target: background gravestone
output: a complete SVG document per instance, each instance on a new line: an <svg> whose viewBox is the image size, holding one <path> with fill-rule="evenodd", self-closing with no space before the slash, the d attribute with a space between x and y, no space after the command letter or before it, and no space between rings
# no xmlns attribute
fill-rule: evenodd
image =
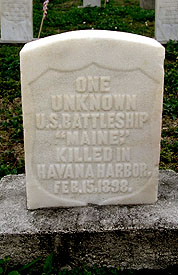
<svg viewBox="0 0 178 275"><path fill-rule="evenodd" d="M88 7L86 6L95 7L96 6L101 7L101 0L83 0L83 7Z"/></svg>
<svg viewBox="0 0 178 275"><path fill-rule="evenodd" d="M155 0L140 0L140 7L144 9L155 9Z"/></svg>
<svg viewBox="0 0 178 275"><path fill-rule="evenodd" d="M33 28L32 21L33 23L32 14L32 0L1 0L1 39L2 41L15 42L25 42L33 40Z"/></svg>
<svg viewBox="0 0 178 275"><path fill-rule="evenodd" d="M78 8L91 7L101 7L101 0L83 0L83 6L78 6Z"/></svg>
<svg viewBox="0 0 178 275"><path fill-rule="evenodd" d="M129 204L152 203L157 200L158 167L159 163L162 99L164 49L156 40L132 34L109 31L89 30L71 32L49 37L25 45L21 52L21 72L23 108L25 139L25 153L27 185L27 200L29 208L34 208L56 206L78 206L92 203L101 205L114 204ZM81 48L86 50L81 52Z"/></svg>
<svg viewBox="0 0 178 275"><path fill-rule="evenodd" d="M178 1L176 0L157 0L156 2L156 6L155 25L155 37L159 42L164 43L168 42L170 40L178 40Z"/></svg>

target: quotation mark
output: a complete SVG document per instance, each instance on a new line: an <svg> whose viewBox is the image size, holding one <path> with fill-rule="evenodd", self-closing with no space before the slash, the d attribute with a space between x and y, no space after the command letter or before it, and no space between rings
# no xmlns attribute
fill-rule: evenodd
<svg viewBox="0 0 178 275"><path fill-rule="evenodd" d="M57 131L56 136L56 138L61 139L65 139L66 138L66 134L65 131Z"/></svg>
<svg viewBox="0 0 178 275"><path fill-rule="evenodd" d="M129 130L120 130L120 135L121 137L126 136L126 137L129 136L130 132L129 134Z"/></svg>

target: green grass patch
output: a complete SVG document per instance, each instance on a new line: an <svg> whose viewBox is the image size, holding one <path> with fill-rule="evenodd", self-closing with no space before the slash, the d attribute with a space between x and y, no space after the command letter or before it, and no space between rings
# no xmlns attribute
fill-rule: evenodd
<svg viewBox="0 0 178 275"><path fill-rule="evenodd" d="M43 29L40 37L56 34L63 32L75 30L92 29L97 29L114 30L135 33L140 33L138 34L154 37L153 25L154 27L154 10L147 11L149 10L140 9L138 1L118 1L110 0L105 9L102 4L101 8L96 7L92 8L83 8L79 9L77 5L82 4L82 1L62 1L54 0L49 3L48 7L48 11L47 20L44 21ZM42 14L39 12L41 8L41 0L35 0L34 3L34 31L36 38L38 33Z"/></svg>

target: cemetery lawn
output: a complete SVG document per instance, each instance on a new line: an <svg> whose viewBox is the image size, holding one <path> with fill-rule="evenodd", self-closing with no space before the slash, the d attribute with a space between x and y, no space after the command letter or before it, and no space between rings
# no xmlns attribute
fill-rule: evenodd
<svg viewBox="0 0 178 275"><path fill-rule="evenodd" d="M82 5L82 0L52 0L48 6L48 14L43 26L41 37L45 37L51 35L74 30L95 29L100 29L129 32L147 36L154 37L154 10L144 10L139 7L139 0L110 0L105 9L103 7L104 0L102 3L102 8L86 8L78 9L78 5ZM0 44L0 56L1 64L0 81L1 90L0 97L0 139L0 177L9 174L25 173L24 166L23 132L21 102L20 74L19 61L19 53L23 46L22 44ZM177 156L178 152L178 116L178 43L171 41L166 45L165 76L163 119L161 149L160 169L171 169L178 172L178 160ZM42 6L43 0L33 0L33 7L34 29L34 37L37 37L42 16Z"/></svg>

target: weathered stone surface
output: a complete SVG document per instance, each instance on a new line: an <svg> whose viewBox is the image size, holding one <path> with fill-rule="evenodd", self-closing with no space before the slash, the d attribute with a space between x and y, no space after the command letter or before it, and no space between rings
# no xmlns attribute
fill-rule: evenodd
<svg viewBox="0 0 178 275"><path fill-rule="evenodd" d="M91 7L95 7L96 6L101 7L101 0L83 0L83 7L89 7L87 6Z"/></svg>
<svg viewBox="0 0 178 275"><path fill-rule="evenodd" d="M172 171L160 171L159 192L159 198L156 204L152 205L124 206L101 206L91 205L87 207L80 207L64 209L52 209L30 210L26 210L25 175L11 175L3 178L0 183L0 259L7 255L11 255L12 262L24 264L37 257L42 256L46 257L49 253L54 252L58 266L76 266L83 263L92 264L103 264L135 269L148 268L152 269L165 268L173 265L178 264L178 174Z"/></svg>
<svg viewBox="0 0 178 275"><path fill-rule="evenodd" d="M160 148L161 122L164 72L163 67L165 51L164 47L154 39L133 34L102 30L85 30L65 33L44 38L34 42L27 43L21 51L21 74L23 115L27 193L27 205L29 209L34 209L46 207L54 207L85 206L89 203L101 205L122 204L144 204L156 202L157 196Z"/></svg>
<svg viewBox="0 0 178 275"><path fill-rule="evenodd" d="M1 22L1 39L4 43L4 41L13 42L25 42L33 40L33 28L32 7L32 0L0 0L1 12L0 16Z"/></svg>
<svg viewBox="0 0 178 275"><path fill-rule="evenodd" d="M178 41L178 1L176 0L158 0L156 1L155 18L155 37L158 41L162 43L166 43L170 40L173 40Z"/></svg>

